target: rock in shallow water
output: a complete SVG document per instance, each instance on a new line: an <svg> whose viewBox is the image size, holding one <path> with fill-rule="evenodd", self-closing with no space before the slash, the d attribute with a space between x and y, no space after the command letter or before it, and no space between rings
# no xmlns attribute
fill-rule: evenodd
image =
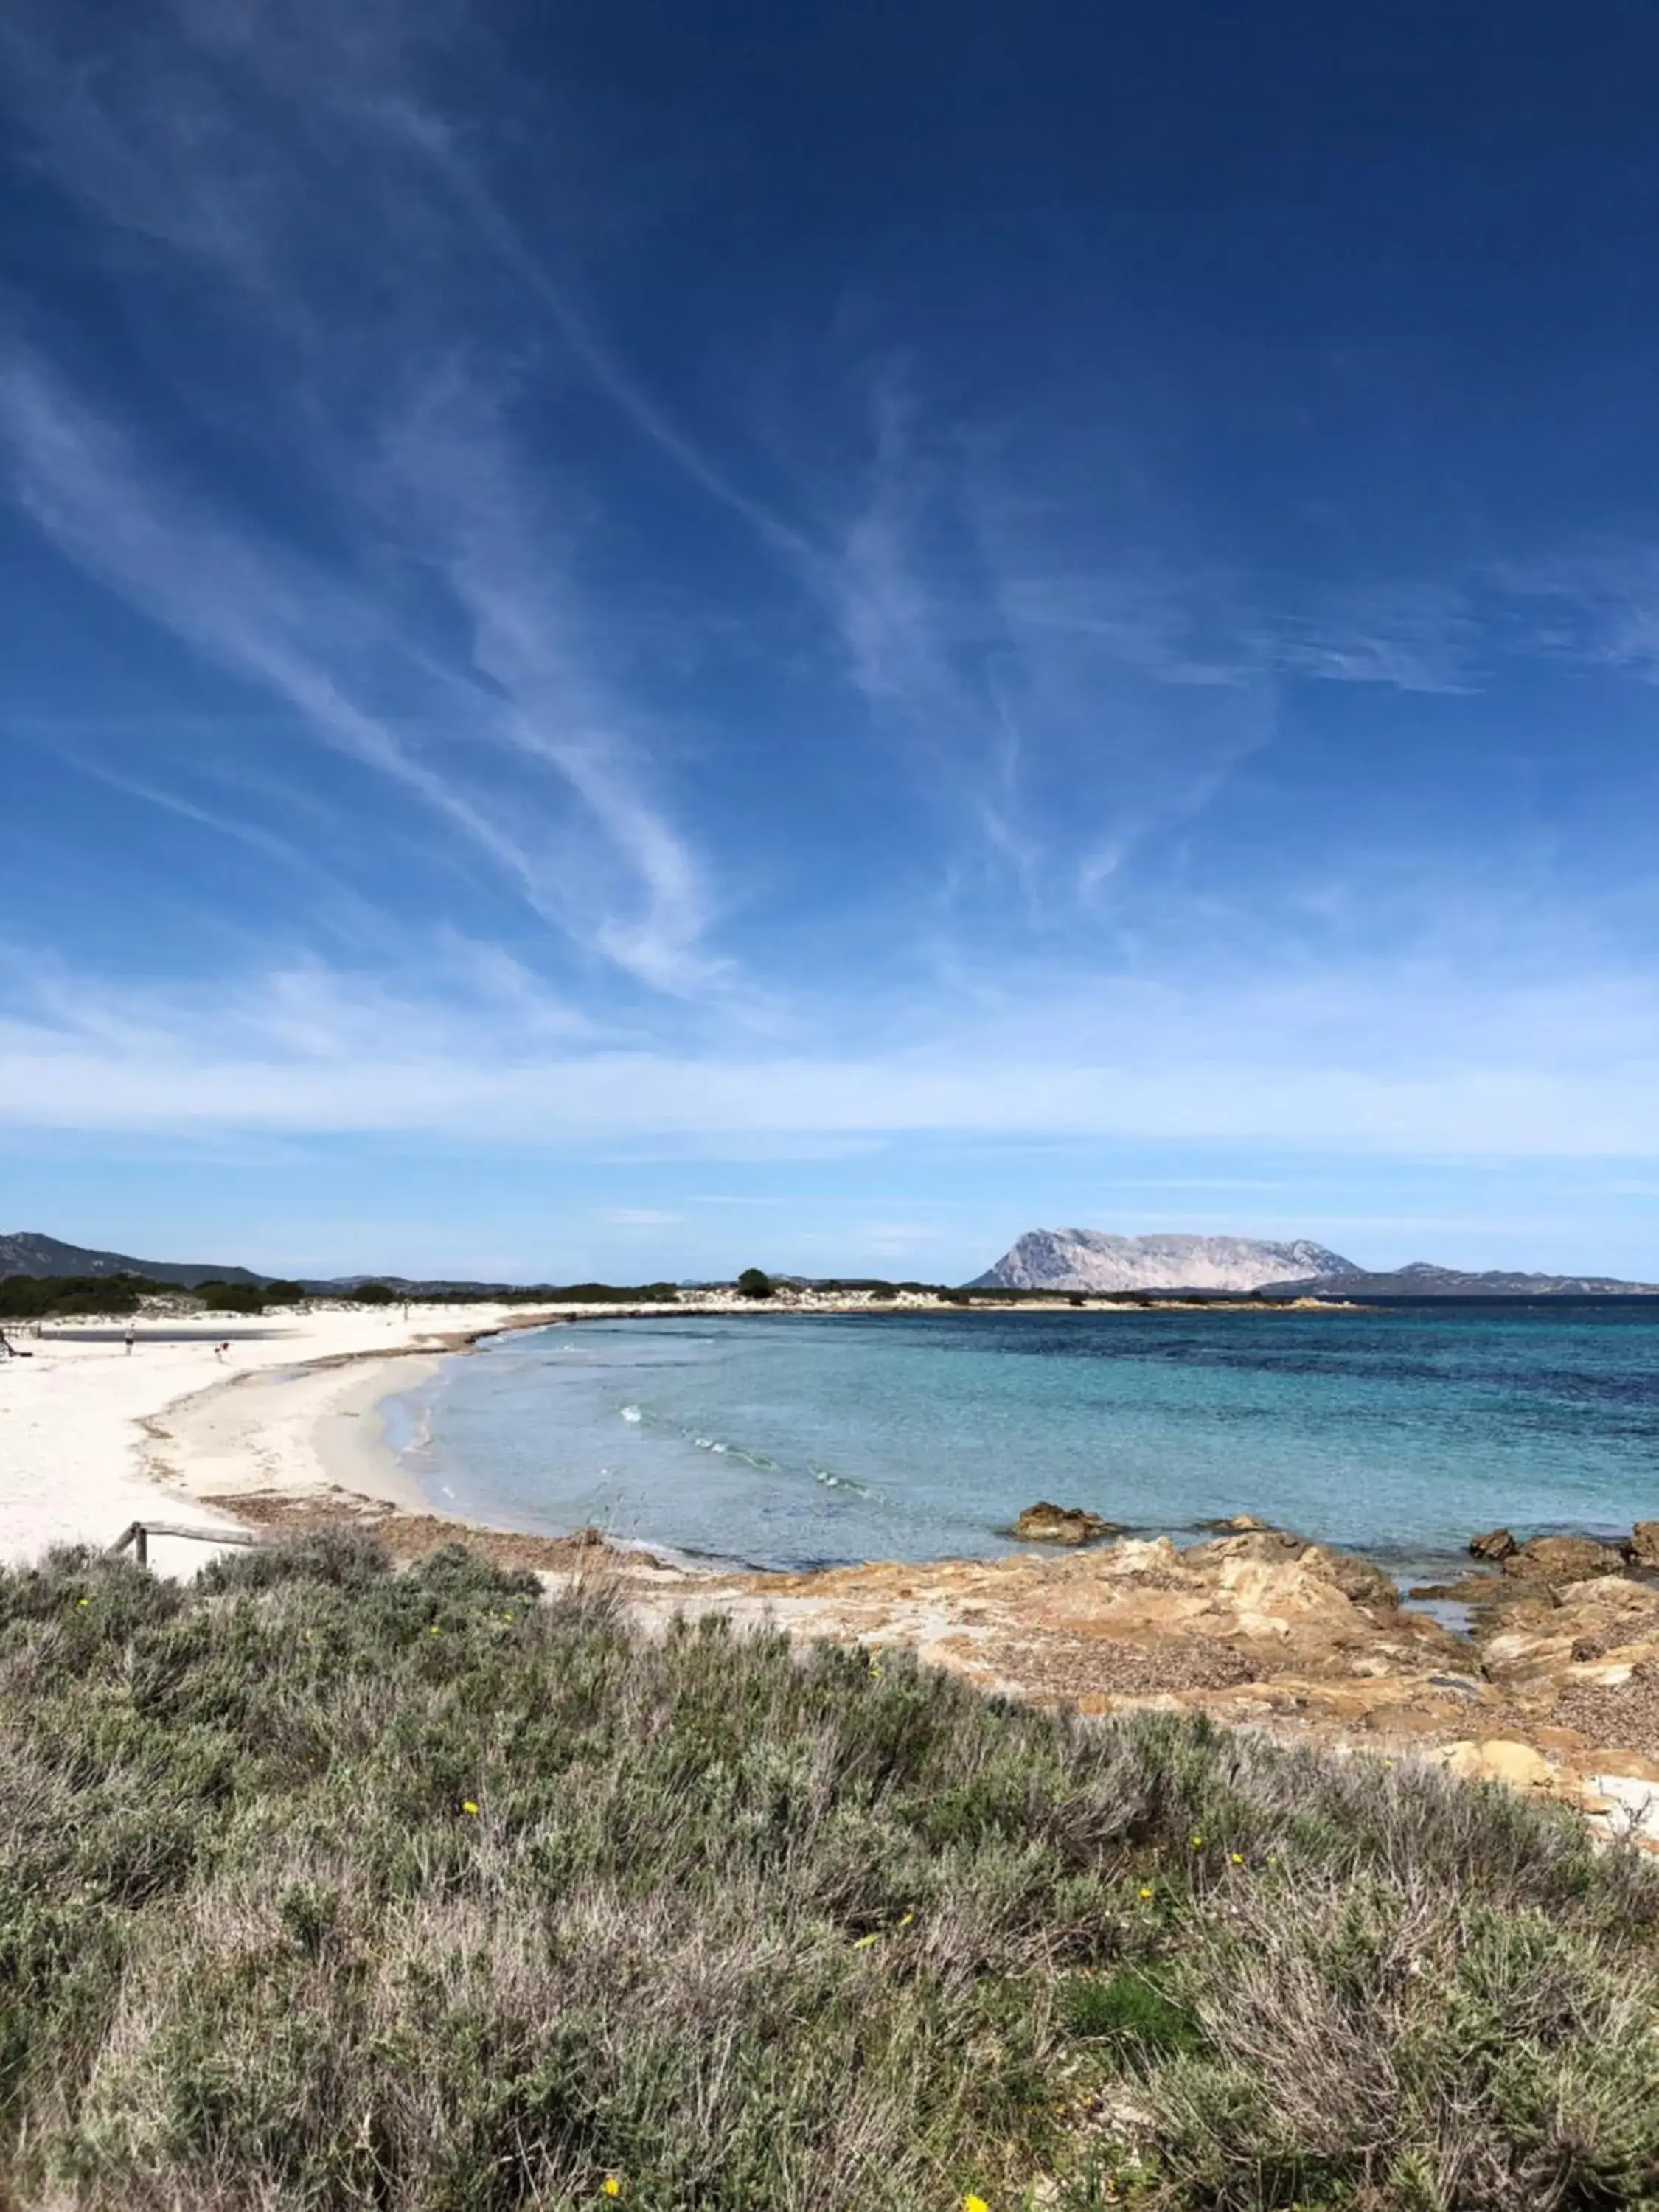
<svg viewBox="0 0 1659 2212"><path fill-rule="evenodd" d="M1500 1528L1473 1537L1467 1547L1468 1553L1477 1559L1499 1563L1513 1556L1520 1547L1513 1534L1506 1528Z"/></svg>
<svg viewBox="0 0 1659 2212"><path fill-rule="evenodd" d="M1040 1501L1022 1511L1014 1526L1014 1535L1021 1540L1050 1542L1075 1547L1123 1534L1123 1528L1081 1507L1060 1507L1047 1501Z"/></svg>

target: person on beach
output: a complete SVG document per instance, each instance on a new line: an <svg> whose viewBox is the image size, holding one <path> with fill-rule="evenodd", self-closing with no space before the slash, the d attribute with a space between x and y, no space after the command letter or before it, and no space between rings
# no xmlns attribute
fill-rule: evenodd
<svg viewBox="0 0 1659 2212"><path fill-rule="evenodd" d="M229 1349L228 1340L216 1344L214 1349L214 1355L216 1360L222 1362Z"/></svg>
<svg viewBox="0 0 1659 2212"><path fill-rule="evenodd" d="M125 1347L126 1355L130 1357L133 1350L137 1334L130 1324L125 1334Z"/></svg>

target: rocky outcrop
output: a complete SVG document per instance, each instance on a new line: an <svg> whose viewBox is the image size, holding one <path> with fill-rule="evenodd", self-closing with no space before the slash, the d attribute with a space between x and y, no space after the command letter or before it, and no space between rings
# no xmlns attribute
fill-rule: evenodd
<svg viewBox="0 0 1659 2212"><path fill-rule="evenodd" d="M1659 1589L1626 1576L1598 1571L1591 1577L1556 1588L1524 1588L1493 1610L1480 1626L1478 1640L1482 1662L1491 1680L1514 1685L1565 1676L1565 1670L1586 1665L1599 1666L1632 1644L1644 1645L1659 1638Z"/></svg>
<svg viewBox="0 0 1659 2212"><path fill-rule="evenodd" d="M1659 1571L1659 1520L1647 1520L1635 1523L1630 1540L1625 1548L1626 1558L1632 1565L1644 1569Z"/></svg>
<svg viewBox="0 0 1659 2212"><path fill-rule="evenodd" d="M1472 1537L1467 1547L1471 1555L1480 1560L1498 1564L1513 1556L1520 1548L1517 1540L1507 1528L1498 1528Z"/></svg>
<svg viewBox="0 0 1659 2212"><path fill-rule="evenodd" d="M1306 1283L1355 1273L1352 1263L1309 1239L1284 1243L1248 1238L1178 1234L1132 1237L1077 1229L1030 1231L1019 1237L1006 1255L968 1287L1042 1290L1066 1293L1182 1290L1245 1291L1291 1277Z"/></svg>
<svg viewBox="0 0 1659 2212"><path fill-rule="evenodd" d="M1296 1561L1328 1577L1343 1595L1357 1604L1393 1610L1401 1605L1400 1589L1391 1576L1360 1555L1313 1544L1293 1533L1264 1528L1257 1525L1254 1528L1194 1547L1182 1557L1194 1563L1217 1558L1278 1563Z"/></svg>
<svg viewBox="0 0 1659 2212"><path fill-rule="evenodd" d="M1122 1528L1084 1508L1060 1506L1041 1500L1020 1512L1012 1532L1018 1540L1079 1547L1124 1534Z"/></svg>
<svg viewBox="0 0 1659 2212"><path fill-rule="evenodd" d="M1281 1532L1254 1531L1179 1549L1169 1539L1120 1540L1048 1558L1020 1553L999 1560L876 1564L801 1575L745 1577L708 1586L710 1607L739 1605L797 1633L901 1644L989 1688L1102 1712L1126 1705L1201 1705L1264 1722L1277 1715L1362 1728L1373 1709L1402 1709L1426 1698L1441 1729L1462 1729L1469 1648L1425 1616L1402 1608L1391 1579L1370 1563Z"/></svg>
<svg viewBox="0 0 1659 2212"><path fill-rule="evenodd" d="M1503 1559L1503 1572L1507 1576L1550 1583L1571 1583L1593 1576L1620 1574L1626 1563L1620 1550L1587 1537L1573 1535L1548 1535L1531 1538Z"/></svg>
<svg viewBox="0 0 1659 2212"><path fill-rule="evenodd" d="M1480 1601L1473 1641L1401 1605L1393 1580L1372 1562L1283 1532L1254 1528L1179 1549L1167 1539L1121 1540L1054 1557L866 1565L808 1575L756 1577L711 1588L702 1602L806 1635L907 1648L988 1689L1100 1714L1138 1707L1204 1711L1286 1738L1443 1760L1456 1772L1577 1804L1606 1828L1659 1848L1659 1587L1621 1571L1619 1555L1588 1539L1534 1539L1527 1552L1533 1572L1473 1572L1458 1594Z"/></svg>

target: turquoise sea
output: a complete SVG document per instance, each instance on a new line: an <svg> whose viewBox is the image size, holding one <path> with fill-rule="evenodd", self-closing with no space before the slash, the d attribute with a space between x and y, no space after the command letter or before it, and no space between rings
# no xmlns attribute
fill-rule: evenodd
<svg viewBox="0 0 1659 2212"><path fill-rule="evenodd" d="M869 1559L997 1554L1018 1510L1037 1498L1085 1505L1139 1530L1190 1538L1205 1520L1243 1512L1376 1556L1407 1579L1442 1572L1476 1529L1614 1531L1659 1513L1659 1301L1419 1303L1358 1313L992 1311L588 1322L498 1339L386 1407L390 1439L436 1507L507 1527L557 1533L584 1524L696 1558L791 1567Z"/></svg>

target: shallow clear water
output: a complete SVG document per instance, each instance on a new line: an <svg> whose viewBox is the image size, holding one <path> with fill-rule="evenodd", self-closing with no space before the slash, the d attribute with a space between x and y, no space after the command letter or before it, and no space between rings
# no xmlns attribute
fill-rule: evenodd
<svg viewBox="0 0 1659 2212"><path fill-rule="evenodd" d="M1385 1559L1406 1576L1437 1572L1480 1528L1620 1530L1659 1513L1659 1301L1398 1306L1361 1314L1020 1312L596 1322L499 1339L386 1407L392 1442L438 1506L508 1527L557 1532L586 1523L696 1556L775 1565L998 1553L1015 1513L1038 1497L1085 1506L1138 1529L1186 1534L1203 1520L1243 1512Z"/></svg>

